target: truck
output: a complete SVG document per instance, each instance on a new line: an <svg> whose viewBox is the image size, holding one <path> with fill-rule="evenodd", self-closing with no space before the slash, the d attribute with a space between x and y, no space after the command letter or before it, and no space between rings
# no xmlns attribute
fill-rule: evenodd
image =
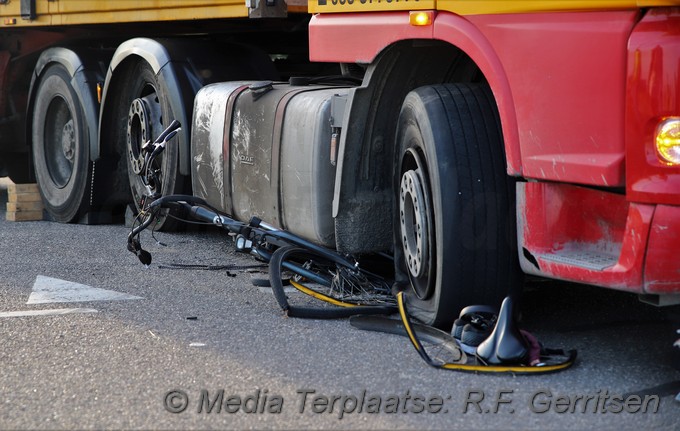
<svg viewBox="0 0 680 431"><path fill-rule="evenodd" d="M183 129L163 156L163 194L187 193L199 196L221 211L243 220L254 215L316 243L349 254L386 253L393 256L395 284L406 287L409 308L417 319L440 328L450 326L462 306L478 303L498 304L502 298L520 290L525 275L576 282L630 292L656 305L677 304L680 294L680 3L676 0L553 0L531 1L459 0L218 0L119 1L53 0L0 0L0 172L18 182L37 182L48 216L57 222L107 223L138 207L144 189L139 179L141 147L176 118ZM175 228L173 214L167 214L162 227Z"/></svg>

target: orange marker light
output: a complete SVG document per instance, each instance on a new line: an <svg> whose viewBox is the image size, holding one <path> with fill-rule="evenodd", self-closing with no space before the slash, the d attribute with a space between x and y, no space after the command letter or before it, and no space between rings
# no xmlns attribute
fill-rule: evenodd
<svg viewBox="0 0 680 431"><path fill-rule="evenodd" d="M415 26L428 26L433 23L434 15L434 11L411 11L409 14L409 21L410 25Z"/></svg>

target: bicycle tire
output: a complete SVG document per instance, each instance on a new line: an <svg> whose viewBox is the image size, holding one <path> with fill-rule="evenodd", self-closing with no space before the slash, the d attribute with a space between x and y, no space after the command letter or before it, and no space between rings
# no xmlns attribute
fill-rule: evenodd
<svg viewBox="0 0 680 431"><path fill-rule="evenodd" d="M333 304L335 307L310 307L294 306L289 303L284 291L284 284L282 274L286 269L302 277L308 277L311 273L316 274L315 280L319 285L324 284L329 288L333 281L325 276L314 273L313 269L305 268L298 265L291 264L293 258L303 258L320 266L336 265L349 270L347 266L340 263L340 259L333 261L329 261L308 250L293 246L279 248L273 255L269 263L269 273L271 285L275 298L282 310L290 317L317 319L338 319L360 314L372 315L381 314L394 314L397 310L396 305L363 305L343 299L338 299L295 280L290 284L302 292L328 303ZM323 279L326 283L320 283Z"/></svg>

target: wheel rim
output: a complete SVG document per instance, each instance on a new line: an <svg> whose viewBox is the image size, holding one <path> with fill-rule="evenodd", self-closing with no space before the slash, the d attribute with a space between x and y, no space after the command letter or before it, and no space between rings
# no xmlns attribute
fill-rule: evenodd
<svg viewBox="0 0 680 431"><path fill-rule="evenodd" d="M126 145L128 157L131 168L135 174L141 173L144 166L144 158L142 152L142 147L144 143L151 139L154 133L160 133L162 128L161 119L161 109L155 92L143 97L137 98L132 101L128 112L127 137Z"/></svg>
<svg viewBox="0 0 680 431"><path fill-rule="evenodd" d="M427 237L422 234L428 230L422 188L422 183L420 179L420 172L413 170L409 170L403 174L401 182L400 193L400 220L402 237L407 266L412 276L417 277L422 277L427 255Z"/></svg>
<svg viewBox="0 0 680 431"><path fill-rule="evenodd" d="M50 103L47 111L43 138L46 163L48 172L52 181L57 188L62 189L67 185L73 173L73 169L76 152L76 133L72 114L66 101L61 97L55 97Z"/></svg>
<svg viewBox="0 0 680 431"><path fill-rule="evenodd" d="M431 244L431 233L429 188L426 179L425 169L420 157L412 150L407 150L404 166L405 170L401 176L399 196L399 216L402 248L412 288L419 299L426 299L432 294L433 286L429 276L432 265L430 261L433 256L430 252Z"/></svg>
<svg viewBox="0 0 680 431"><path fill-rule="evenodd" d="M154 190L164 195L184 193L185 177L180 174L178 161L180 150L176 142L181 142L181 137L167 147L163 153L156 159L153 166L144 166L142 148L145 142L152 141L164 130L164 124L169 123L175 116L170 100L176 96L174 89L168 89L149 65L144 60L130 64L121 77L122 81L114 87L121 92L119 101L111 112L114 117L122 116L125 122L124 128L113 131L112 138L115 142L121 144L124 155L132 201L137 212L142 211L143 196L148 193L148 185L140 175L144 170L153 169L161 172L155 179ZM181 217L182 209L162 209L155 228L161 230L170 230L176 227L178 222L166 215L173 213Z"/></svg>

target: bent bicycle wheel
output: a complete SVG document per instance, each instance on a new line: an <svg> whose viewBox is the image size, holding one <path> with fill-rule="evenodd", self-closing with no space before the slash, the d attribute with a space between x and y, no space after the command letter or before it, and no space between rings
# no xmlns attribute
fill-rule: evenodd
<svg viewBox="0 0 680 431"><path fill-rule="evenodd" d="M390 314L396 312L396 302L389 283L381 277L352 265L340 258L334 261L305 249L291 246L278 249L272 256L269 266L270 281L276 301L288 316L293 317L324 319L344 318L358 314ZM320 301L313 306L295 306L290 304L284 292L284 274L291 275L290 284L300 291Z"/></svg>

